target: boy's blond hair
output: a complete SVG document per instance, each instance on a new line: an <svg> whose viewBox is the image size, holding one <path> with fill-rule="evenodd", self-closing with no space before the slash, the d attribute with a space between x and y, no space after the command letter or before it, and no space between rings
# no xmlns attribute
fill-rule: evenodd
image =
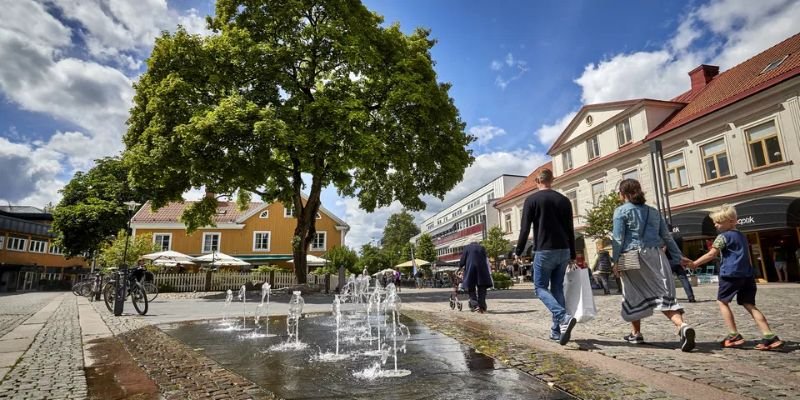
<svg viewBox="0 0 800 400"><path fill-rule="evenodd" d="M713 222L717 223L731 221L737 221L738 217L736 209L732 205L724 204L718 208L714 211L710 213L710 217Z"/></svg>

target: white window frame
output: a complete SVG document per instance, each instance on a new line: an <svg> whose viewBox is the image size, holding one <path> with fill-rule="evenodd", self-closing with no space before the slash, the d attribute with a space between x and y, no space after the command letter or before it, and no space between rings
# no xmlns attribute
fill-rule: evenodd
<svg viewBox="0 0 800 400"><path fill-rule="evenodd" d="M310 246L311 251L325 251L327 246L327 231L318 231L315 233L315 237L311 244L311 248ZM320 235L324 236L323 237L322 246L320 247L316 247L314 246L317 241L317 237Z"/></svg>
<svg viewBox="0 0 800 400"><path fill-rule="evenodd" d="M255 252L267 252L271 251L271 240L272 238L271 231L254 231L253 233L252 250ZM267 248L258 248L257 245L258 242L257 237L260 234L268 234L267 241Z"/></svg>
<svg viewBox="0 0 800 400"><path fill-rule="evenodd" d="M316 219L322 219L322 215L318 212L316 214Z"/></svg>
<svg viewBox="0 0 800 400"><path fill-rule="evenodd" d="M47 253L47 241L31 239L28 244L28 252L32 253L36 253L43 254ZM36 248L33 247L35 246Z"/></svg>
<svg viewBox="0 0 800 400"><path fill-rule="evenodd" d="M577 216L578 214L578 206L577 195L577 189L573 189L564 193L565 195L569 200L573 209L573 217ZM570 197L570 195L574 195L574 199Z"/></svg>
<svg viewBox="0 0 800 400"><path fill-rule="evenodd" d="M622 172L621 177L622 180L627 179L630 179L626 178L626 175L633 174L637 175L636 176L635 178L630 178L631 179L636 179L638 182L639 178L639 171L638 167L637 167Z"/></svg>
<svg viewBox="0 0 800 400"><path fill-rule="evenodd" d="M171 250L172 244L172 233L153 233L153 242L154 244L158 244L160 249L162 249L158 251L167 251ZM163 243L155 241L157 236L167 236L169 239L167 249L163 249Z"/></svg>
<svg viewBox="0 0 800 400"><path fill-rule="evenodd" d="M683 151L680 151L664 157L664 169L666 178L666 182L668 190L671 191L681 190L690 186L690 178L687 167L686 162L686 157ZM670 169L667 165L667 160L679 156L681 156L683 162L682 166L686 176L686 181L684 186L680 186L673 188L670 179L669 171L675 170L676 175L679 181L680 179L680 167Z"/></svg>
<svg viewBox="0 0 800 400"><path fill-rule="evenodd" d="M291 208L284 206L284 218L295 218L295 212L293 207Z"/></svg>
<svg viewBox="0 0 800 400"><path fill-rule="evenodd" d="M698 144L698 151L703 169L704 182L712 182L733 176L734 172L730 157L731 153L728 144L728 140L723 134L722 136L718 136ZM728 165L729 175L721 176L717 170L717 177L709 179L706 167L706 161L707 155L705 154L704 147L720 140L723 140L724 153L725 153ZM722 152L711 154L714 158L717 169L719 169L719 163L718 165L717 155L723 153Z"/></svg>
<svg viewBox="0 0 800 400"><path fill-rule="evenodd" d="M48 253L50 254L59 255L63 255L63 250L58 246L52 243L50 243L50 244L48 247Z"/></svg>
<svg viewBox="0 0 800 400"><path fill-rule="evenodd" d="M780 128L776 117L772 117L763 119L747 125L741 128L741 129L744 134L744 139L750 161L751 170L758 170L782 163L787 161ZM770 162L768 157L765 140L774 136L772 136L759 140L763 145L762 150L764 153L766 163L761 166L756 166L754 160L751 144L755 142L750 139L750 135L748 131L772 121L775 132L774 138L776 137L781 154L781 161Z"/></svg>
<svg viewBox="0 0 800 400"><path fill-rule="evenodd" d="M261 212L260 211L259 218L262 219L268 219L269 217L269 210L265 210Z"/></svg>
<svg viewBox="0 0 800 400"><path fill-rule="evenodd" d="M617 133L618 146L621 147L631 142L632 142L632 131L629 117L624 120L620 122L615 125L616 135Z"/></svg>
<svg viewBox="0 0 800 400"><path fill-rule="evenodd" d="M562 153L562 166L564 170L564 171L568 171L574 168L574 163L572 158L571 149L568 149L563 152Z"/></svg>
<svg viewBox="0 0 800 400"><path fill-rule="evenodd" d="M211 249L211 250L206 251L205 246L206 241L206 237L214 235L218 236L217 243L217 247L215 251L219 252L221 248L221 232L203 232L203 234L201 244L201 254L208 254L214 252L215 250Z"/></svg>
<svg viewBox="0 0 800 400"><path fill-rule="evenodd" d="M25 252L27 248L28 244L28 238L22 238L13 236L9 236L7 246L6 244L6 249L10 251Z"/></svg>
<svg viewBox="0 0 800 400"><path fill-rule="evenodd" d="M590 161L600 157L600 151L599 140L598 136L594 136L586 140L587 156Z"/></svg>
<svg viewBox="0 0 800 400"><path fill-rule="evenodd" d="M601 181L596 181L591 183L590 185L590 189L592 197L592 204L596 206L597 205L598 205L600 201L598 197L601 197L605 195L605 190L606 186L604 180L599 180ZM600 195L596 195L595 190L594 190L596 185L602 185L602 189Z"/></svg>

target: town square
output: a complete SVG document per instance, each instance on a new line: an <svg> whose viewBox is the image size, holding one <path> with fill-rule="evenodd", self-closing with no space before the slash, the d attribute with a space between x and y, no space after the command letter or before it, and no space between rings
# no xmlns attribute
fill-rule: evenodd
<svg viewBox="0 0 800 400"><path fill-rule="evenodd" d="M337 0L0 0L0 94L0 399L800 399L800 103L800 1L594 2L500 2Z"/></svg>

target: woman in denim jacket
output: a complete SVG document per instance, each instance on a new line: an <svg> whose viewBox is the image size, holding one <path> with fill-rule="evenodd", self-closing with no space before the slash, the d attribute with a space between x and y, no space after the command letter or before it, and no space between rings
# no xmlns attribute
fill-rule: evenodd
<svg viewBox="0 0 800 400"><path fill-rule="evenodd" d="M640 268L620 271L622 281L623 297L621 314L623 319L632 324L632 333L622 338L627 342L636 344L645 342L641 331L641 319L653 315L653 311L660 311L678 327L682 351L691 351L694 347L695 330L682 320L683 308L676 300L675 287L670 264L661 246L665 243L671 254L681 255L682 264L687 261L671 236L664 220L656 209L645 204L645 198L639 182L633 179L625 179L620 183L619 194L624 203L615 210L613 218L612 244L613 252L612 259L616 264L623 253L637 252Z"/></svg>

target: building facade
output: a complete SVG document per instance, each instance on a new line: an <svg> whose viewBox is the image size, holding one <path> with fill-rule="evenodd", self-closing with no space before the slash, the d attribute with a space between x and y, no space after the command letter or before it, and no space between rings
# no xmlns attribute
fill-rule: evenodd
<svg viewBox="0 0 800 400"><path fill-rule="evenodd" d="M52 214L36 207L22 206L0 206L0 292L42 289L68 289L79 275L89 272L86 260L82 257L66 258L58 246L54 244L56 234L51 230Z"/></svg>
<svg viewBox="0 0 800 400"><path fill-rule="evenodd" d="M236 257L255 265L264 265L268 264L288 266L287 262L292 259L292 240L297 221L292 210L279 203L252 202L245 211L240 211L235 202L219 202L217 212L213 219L216 226L201 228L191 234L186 233L185 225L180 221L181 214L192 202L179 202L171 203L157 210L152 210L149 200L132 218L131 225L134 235L152 234L154 242L163 250L172 250L193 256L198 256L217 251ZM316 221L316 236L307 253L321 257L329 250L337 245L344 245L349 225L321 206Z"/></svg>
<svg viewBox="0 0 800 400"><path fill-rule="evenodd" d="M510 190L526 178L518 175L502 175L478 189L431 217L425 220L420 228L420 234L412 238L410 242L415 243L422 234L429 234L432 238L437 254L437 259L441 261L450 262L459 260L464 247L471 242L484 240L487 230L501 223L493 205L496 200L505 196Z"/></svg>

